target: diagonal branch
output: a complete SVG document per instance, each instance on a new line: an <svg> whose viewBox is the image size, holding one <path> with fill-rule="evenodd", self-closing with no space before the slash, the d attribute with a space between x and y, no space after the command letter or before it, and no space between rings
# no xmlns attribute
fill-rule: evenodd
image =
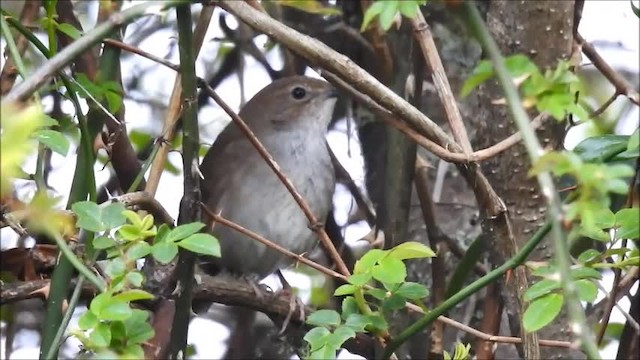
<svg viewBox="0 0 640 360"><path fill-rule="evenodd" d="M574 35L575 40L582 49L582 52L590 59L593 64L609 81L615 88L616 95L623 95L625 96L636 105L640 106L640 95L630 83L611 67L599 54L593 45L589 43L577 32Z"/></svg>

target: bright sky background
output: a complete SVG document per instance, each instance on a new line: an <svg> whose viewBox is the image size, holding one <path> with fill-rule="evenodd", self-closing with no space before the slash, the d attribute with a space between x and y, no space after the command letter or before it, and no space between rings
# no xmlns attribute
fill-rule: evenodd
<svg viewBox="0 0 640 360"><path fill-rule="evenodd" d="M586 1L580 31L587 41L595 43L604 59L615 67L637 73L640 60L640 42L638 18L633 15L628 1ZM223 355L227 331L226 327L205 319L198 318L192 322L188 341L196 346L197 353L194 358L218 358ZM350 141L350 157L347 150L346 127L342 122L327 136L330 144L345 167L350 171L353 178L362 185L363 180L362 161L358 144ZM164 173L156 196L173 217L177 218L179 201L182 194L182 177ZM52 160L54 170L51 175L51 184L62 196L68 194L75 165L73 148L66 159L54 153ZM220 110L210 106L200 114L201 133L203 141L211 141L224 125L226 117ZM35 331L23 331L16 334L13 359L37 358L39 337ZM173 85L174 75L170 70L160 69L156 76L143 78L145 88L157 92L157 99L163 101L169 98L169 93ZM245 96L249 98L269 82L268 75L248 57L247 62L247 72L244 78ZM139 120L153 116L148 110L132 102L126 102L128 128L150 129L151 123L140 123ZM221 83L218 92L231 107L237 110L240 104L238 80L235 76ZM166 42L176 34L167 33L157 34L142 43L140 48L160 55L164 54ZM338 210L336 216L339 224L345 223L350 204L344 188L338 188L334 202ZM290 282L308 290L301 293L304 302L309 295L310 281L307 277L288 272L287 276ZM638 127L638 109L636 108L624 125L619 128L621 133L629 134ZM347 239L357 239L367 232L368 226L356 226L348 228ZM102 170L102 165L95 165L98 181L105 182L110 172ZM615 357L616 343L604 348L603 355L607 358ZM123 74L130 74L139 63L126 62L123 68ZM280 61L274 51L267 55L272 65L277 68ZM216 46L205 45L202 56L215 54ZM174 164L181 164L180 154L172 153L168 156ZM624 322L621 313L615 309L611 321ZM212 36L222 36L218 27L212 26L209 31ZM3 247L10 236L8 229L2 229ZM204 68L200 63L197 69L198 75L202 76ZM35 167L33 161L24 168L29 171ZM619 304L628 310L628 300ZM164 41L158 41L159 36L164 36ZM151 129L157 134L160 129ZM141 64L149 60L139 60ZM0 356L4 356L4 352L0 350ZM177 55L172 61L177 62ZM4 336L0 341L4 344ZM3 1L3 6L9 1ZM635 5L640 1L634 0Z"/></svg>

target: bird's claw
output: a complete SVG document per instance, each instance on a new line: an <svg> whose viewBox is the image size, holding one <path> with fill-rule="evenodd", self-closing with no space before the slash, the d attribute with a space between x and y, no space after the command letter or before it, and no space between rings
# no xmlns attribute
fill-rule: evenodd
<svg viewBox="0 0 640 360"><path fill-rule="evenodd" d="M284 320L281 328L277 335L279 336L283 335L286 330L289 323L290 323L291 319L297 308L299 308L300 312L299 321L303 323L306 317L305 310L305 306L303 302L296 295L289 291L283 290L289 294L289 310Z"/></svg>

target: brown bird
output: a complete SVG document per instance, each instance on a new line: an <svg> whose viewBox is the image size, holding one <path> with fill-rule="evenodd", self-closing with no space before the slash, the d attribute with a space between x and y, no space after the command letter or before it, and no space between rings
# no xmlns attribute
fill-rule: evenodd
<svg viewBox="0 0 640 360"><path fill-rule="evenodd" d="M331 119L337 96L335 89L325 81L302 76L295 76L277 80L260 91L241 109L239 116L246 122L302 196L307 202L319 221L324 222L331 207L335 181L334 172L325 138L328 125ZM217 138L203 159L200 169L204 177L201 184L203 202L211 210L230 220L275 242L293 252L299 254L311 251L317 243L316 237L307 219L292 196L246 137L234 123L230 123ZM258 278L262 278L291 264L292 260L280 253L221 224L214 224L212 233L220 240L222 258L204 258L201 263L202 269L211 274L221 271Z"/></svg>

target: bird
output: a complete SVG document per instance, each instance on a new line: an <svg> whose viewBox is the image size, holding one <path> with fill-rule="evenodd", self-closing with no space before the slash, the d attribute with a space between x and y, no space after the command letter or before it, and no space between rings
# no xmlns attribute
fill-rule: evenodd
<svg viewBox="0 0 640 360"><path fill-rule="evenodd" d="M305 76L292 76L276 80L261 90L242 107L238 115L242 118L271 155L282 171L291 181L318 220L323 224L331 208L335 182L334 170L325 137L331 119L338 95L337 91L326 81ZM209 210L258 234L297 254L309 253L317 244L317 239L310 223L290 193L236 124L231 122L222 131L208 150L201 163L200 170L203 177L200 183L202 201ZM261 279L278 270L290 266L294 260L222 224L211 223L208 230L219 240L221 247L221 258L201 257L200 266L206 273L214 275L222 271L255 279Z"/></svg>

